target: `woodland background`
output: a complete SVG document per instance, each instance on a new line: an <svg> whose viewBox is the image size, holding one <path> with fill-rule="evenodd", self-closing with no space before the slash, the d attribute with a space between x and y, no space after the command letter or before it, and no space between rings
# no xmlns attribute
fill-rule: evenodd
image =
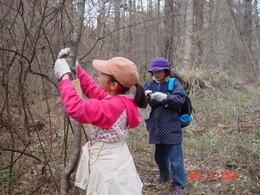
<svg viewBox="0 0 260 195"><path fill-rule="evenodd" d="M150 75L147 71L150 62L154 57L162 56L168 59L174 72L178 75L192 100L194 109L192 124L183 130L184 139L183 143L187 177L187 187L184 194L260 194L259 138L260 134L260 37L259 16L260 2L256 0L101 0L85 1L84 19L81 27L77 25L77 14L82 10L79 3L84 1L52 0L0 0L0 167L0 194L60 194L61 173L72 152L73 135L76 131L71 120L64 113L56 86L57 82L53 72L54 63L61 48L71 47L74 32L80 31L81 37L74 53L82 66L96 78L96 74L91 64L92 59L108 59L114 56L123 56L135 62L139 70L141 84L150 79ZM144 185L144 194L150 195L155 194L171 194L169 184L157 184L152 181L158 172L153 159L153 146L148 144L147 132L143 123L137 129L131 130L127 141ZM74 186L74 172L69 179L69 194L85 194ZM221 178L222 172L235 173L237 177L230 180ZM83 125L82 145L87 140L88 125ZM193 173L202 173L202 178L191 178ZM148 109L139 110L145 119Z"/></svg>

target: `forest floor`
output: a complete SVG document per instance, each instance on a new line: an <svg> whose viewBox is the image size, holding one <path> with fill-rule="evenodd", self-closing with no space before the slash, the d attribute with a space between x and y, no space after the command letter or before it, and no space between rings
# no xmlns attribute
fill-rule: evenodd
<svg viewBox="0 0 260 195"><path fill-rule="evenodd" d="M198 195L205 194L213 195L224 194L260 194L260 154L260 85L259 81L246 84L237 79L230 80L227 76L213 75L214 80L203 85L197 85L190 94L195 112L193 114L193 121L191 125L183 129L183 145L187 186L184 194ZM65 126L64 114L59 101L53 99L49 106L52 111L50 118L44 118L41 114L44 110L39 104L35 104L36 111L34 116L40 120L36 121L38 131L30 131L30 143L26 142L27 138L19 125L15 126L15 121L19 121L19 117L13 119L12 125L0 126L0 195L11 194L27 195L32 194L58 194L60 173L64 162L64 154L70 155L70 150L63 151L66 131L62 132L56 130L61 128L55 125ZM144 185L143 190L143 195L171 195L171 187L170 183L157 184L153 180L159 173L153 157L154 145L148 145L148 133L143 122L138 128L131 130L127 139L127 143L132 154L139 174ZM75 174L72 174L70 194L76 195L85 193L73 186ZM149 111L149 109L141 110L144 119ZM53 120L52 125L47 125L49 120ZM67 137L72 140L72 135ZM29 129L31 124L27 124Z"/></svg>
<svg viewBox="0 0 260 195"><path fill-rule="evenodd" d="M204 194L210 195L229 194L260 194L260 101L260 85L255 84L248 86L230 83L225 86L204 89L191 96L195 112L193 115L194 120L191 125L183 129L183 134L184 140L183 145L187 186L185 190L185 194L199 195ZM171 182L159 184L153 181L158 173L158 169L154 161L153 155L154 151L154 145L148 145L148 134L144 125L131 134L128 143L134 156L136 165L144 184L144 195L166 195L171 194Z"/></svg>

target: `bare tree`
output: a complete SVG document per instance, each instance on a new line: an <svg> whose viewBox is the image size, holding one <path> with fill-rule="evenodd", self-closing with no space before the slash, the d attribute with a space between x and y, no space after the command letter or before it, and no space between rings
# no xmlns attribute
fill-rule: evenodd
<svg viewBox="0 0 260 195"><path fill-rule="evenodd" d="M244 24L243 35L245 38L246 43L250 53L252 53L252 21L253 17L252 12L252 0L244 0Z"/></svg>
<svg viewBox="0 0 260 195"><path fill-rule="evenodd" d="M184 55L183 56L183 67L185 71L189 74L192 70L193 66L192 68L192 54L193 36L193 26L194 8L194 0L188 0L187 5L186 13L186 17L185 24L186 24L185 29L185 34L183 51Z"/></svg>
<svg viewBox="0 0 260 195"><path fill-rule="evenodd" d="M194 9L195 23L194 21L195 26L194 41L195 44L194 49L195 47L197 51L195 55L196 55L196 58L193 60L196 60L195 63L196 64L199 66L201 66L203 57L204 46L203 43L203 30L204 12L204 0L198 0L194 1Z"/></svg>
<svg viewBox="0 0 260 195"><path fill-rule="evenodd" d="M75 169L80 155L81 143L81 139L82 135L81 130L81 125L79 122L75 121L74 130L74 137L71 156L67 165L66 166L63 170L61 178L61 195L68 195L69 193L69 182L70 176ZM85 9L85 0L78 0L76 6L76 15L74 23L74 27L70 42L70 49L71 47L70 54L68 60L68 62L71 68L75 67L76 58L78 51L78 47L81 35L83 25Z"/></svg>
<svg viewBox="0 0 260 195"><path fill-rule="evenodd" d="M202 61L202 66L200 67L204 68L205 66L208 67L215 65L215 55L213 55L214 51L214 42L215 38L216 30L214 30L216 27L216 21L215 21L217 17L216 18L217 12L217 5L214 3L218 3L220 1L209 0L208 2L208 6L206 6L207 22L208 24L206 28L205 29L206 33L205 31L203 39L204 49L204 55Z"/></svg>
<svg viewBox="0 0 260 195"><path fill-rule="evenodd" d="M256 30L255 28L256 33L255 31L256 37L256 53L258 65L258 71L260 71L260 25L258 15L259 17L259 13L257 8L258 2L257 0L254 0L254 4L255 16L255 22Z"/></svg>
<svg viewBox="0 0 260 195"><path fill-rule="evenodd" d="M127 9L128 13L128 17L129 23L128 21L128 26L130 26L128 29L127 27L126 43L127 41L126 48L126 53L129 54L125 57L129 57L131 59L130 53L131 55L131 49L133 46L133 32L132 34L134 27L132 29L131 27L133 24L134 17L133 13L133 9L135 5L132 3L134 3L133 0L128 0L128 5Z"/></svg>
<svg viewBox="0 0 260 195"><path fill-rule="evenodd" d="M120 20L121 20L120 18L121 0L115 0L114 3L115 10L114 13L115 11L114 18L114 29L116 29L120 27ZM120 42L121 35L120 37L120 31L116 31L115 34L113 41L114 43L113 50L113 54L111 55L117 55L121 52L120 49L121 40Z"/></svg>
<svg viewBox="0 0 260 195"><path fill-rule="evenodd" d="M163 56L167 58L171 65L174 61L174 45L175 47L174 38L174 19L175 21L174 14L174 1L170 0L166 0L165 3L165 16L166 16L164 21L165 25L165 32L164 49Z"/></svg>
<svg viewBox="0 0 260 195"><path fill-rule="evenodd" d="M240 39L249 59L250 65L251 73L249 77L254 79L256 78L258 73L257 70L258 65L257 64L256 60L252 54L250 50L250 48L245 36L241 31L239 27L239 24L237 20L236 19L236 15L233 9L232 2L229 0L227 0L228 6L229 6L229 10L235 25L235 29ZM251 74L253 74L253 78L252 76Z"/></svg>

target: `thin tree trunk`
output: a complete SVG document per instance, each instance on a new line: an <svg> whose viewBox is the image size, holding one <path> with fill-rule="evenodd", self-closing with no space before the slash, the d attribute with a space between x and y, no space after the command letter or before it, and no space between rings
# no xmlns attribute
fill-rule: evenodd
<svg viewBox="0 0 260 195"><path fill-rule="evenodd" d="M259 19L258 15L259 15L257 7L258 3L258 1L256 0L254 0L255 15L256 31L256 46L257 50L256 53L257 51L256 57L257 55L258 71L260 71L260 30Z"/></svg>
<svg viewBox="0 0 260 195"><path fill-rule="evenodd" d="M81 129L81 125L79 122L75 121L74 128L74 136L72 148L72 152L68 163L64 169L63 169L61 177L61 195L68 195L69 193L69 182L70 176L75 169L77 165L78 160L79 160L81 145L81 138L82 134ZM74 23L75 24L72 35L71 34L70 46L71 50L70 51L70 55L68 61L68 62L71 68L75 66L76 58L78 51L78 47L81 35L84 18L85 4L85 0L79 0L77 1L76 10L76 17Z"/></svg>
<svg viewBox="0 0 260 195"><path fill-rule="evenodd" d="M204 0L198 0L194 1L195 18L196 18L195 26L196 38L196 46L198 51L197 52L198 56L197 57L197 61L196 61L199 66L201 66L203 57L203 53L204 49L203 44L203 37L202 39L203 30L204 10Z"/></svg>
<svg viewBox="0 0 260 195"><path fill-rule="evenodd" d="M165 3L165 34L165 40L164 51L163 56L167 58L169 60L170 64L172 64L174 60L174 53L173 49L174 45L174 19L176 18L168 16L173 15L174 12L173 7L174 9L173 1L171 0L166 0Z"/></svg>
<svg viewBox="0 0 260 195"><path fill-rule="evenodd" d="M192 70L192 57L191 52L192 54L193 34L193 24L194 6L194 1L192 0L188 0L186 15L186 19L185 24L186 22L185 36L185 40L183 51L184 55L183 56L183 71L187 73L188 75Z"/></svg>
<svg viewBox="0 0 260 195"><path fill-rule="evenodd" d="M120 16L120 5L121 1L119 0L115 0L114 2L115 12L115 16L114 20L115 24L114 29L115 30L119 28L120 28L120 21L121 23ZM120 39L120 32L119 30L115 32L114 41L113 39L114 44L113 53L114 56L119 54L121 52L120 50L120 46L121 42Z"/></svg>
<svg viewBox="0 0 260 195"><path fill-rule="evenodd" d="M216 24L215 19L216 18L215 15L216 11L215 10L217 6L215 5L214 4L214 0L209 0L208 5L208 13L209 11L208 18L208 25L205 29L207 33L206 32L207 36L205 37L207 37L204 41L205 47L204 56L202 64L204 66L205 64L205 67L210 65L213 60L214 62L214 59L215 55L211 55L214 53L214 43L215 35L216 31L214 31L215 25ZM202 68L204 68L203 66Z"/></svg>
<svg viewBox="0 0 260 195"><path fill-rule="evenodd" d="M249 48L250 53L252 53L252 18L253 20L252 15L252 0L244 0L244 30L243 29L245 40L247 44L248 50Z"/></svg>
<svg viewBox="0 0 260 195"><path fill-rule="evenodd" d="M156 30L157 44L158 45L160 45L160 38L159 40L160 34L160 26L161 20L158 19L157 22L156 26L157 26ZM157 18L160 18L161 14L160 9L160 2L162 1L158 0L157 13ZM156 51L157 49L156 53L157 55L159 47L156 47Z"/></svg>
<svg viewBox="0 0 260 195"><path fill-rule="evenodd" d="M106 21L105 14L105 3L108 1L104 2L103 0L99 0L99 7L97 21L97 29L96 27L97 38L102 37L105 35L106 24L105 19ZM100 39L97 49L98 51L97 56L98 56L105 53L104 49L105 50L106 49L105 42L103 39Z"/></svg>
<svg viewBox="0 0 260 195"><path fill-rule="evenodd" d="M251 79L253 79L257 77L257 63L253 56L252 55L246 41L245 37L239 30L239 29L235 16L235 14L232 8L231 0L227 0L228 5L229 7L230 13L234 22L235 26L235 30L236 32L239 36L241 41L247 52L248 56L249 59L251 63L251 67L250 67L254 76L255 77Z"/></svg>
<svg viewBox="0 0 260 195"><path fill-rule="evenodd" d="M132 28L130 27L125 30L127 30L127 50L126 48L127 56L128 54L131 60L132 56L130 56L131 51L132 47L133 49L132 44L133 46L132 42L133 44ZM131 26L133 23L133 4L132 0L127 1L129 2L128 10L129 12L129 20L128 25Z"/></svg>

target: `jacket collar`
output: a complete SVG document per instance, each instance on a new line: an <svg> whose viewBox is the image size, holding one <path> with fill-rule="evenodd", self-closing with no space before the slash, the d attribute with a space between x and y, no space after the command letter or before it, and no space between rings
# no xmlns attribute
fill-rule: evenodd
<svg viewBox="0 0 260 195"><path fill-rule="evenodd" d="M168 82L170 80L170 76L166 76L168 77L165 77L164 81L165 79L165 82ZM153 77L153 81L157 82L155 83L160 83L160 82L156 80L154 76Z"/></svg>

